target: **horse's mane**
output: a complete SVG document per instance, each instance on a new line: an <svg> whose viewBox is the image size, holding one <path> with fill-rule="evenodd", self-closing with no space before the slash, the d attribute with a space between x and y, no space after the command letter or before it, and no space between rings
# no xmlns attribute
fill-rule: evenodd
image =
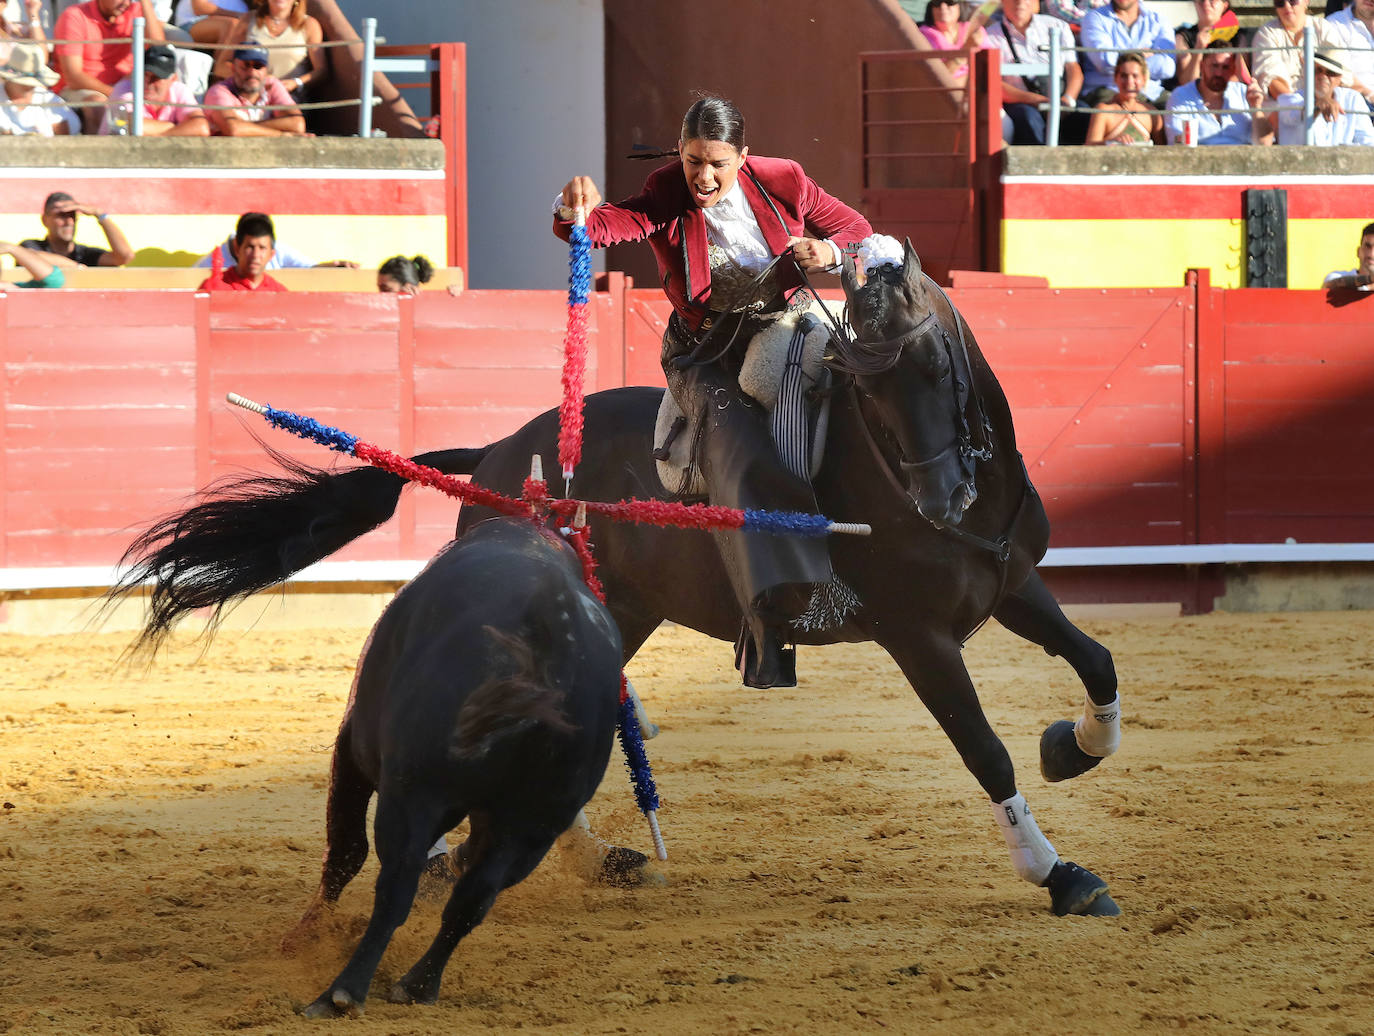
<svg viewBox="0 0 1374 1036"><path fill-rule="evenodd" d="M900 357L901 350L887 329L896 309L895 298L904 277L902 268L885 263L869 273L864 284L853 291L850 305L852 314L858 314L854 325L859 337L844 336L843 340L834 340L826 364L847 374L863 376L880 374L892 368Z"/></svg>

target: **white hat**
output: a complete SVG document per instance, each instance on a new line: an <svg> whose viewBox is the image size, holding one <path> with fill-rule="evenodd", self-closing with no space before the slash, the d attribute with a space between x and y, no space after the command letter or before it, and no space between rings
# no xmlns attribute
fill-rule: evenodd
<svg viewBox="0 0 1374 1036"><path fill-rule="evenodd" d="M58 74L47 66L44 60L44 49L37 44L23 43L16 41L6 63L0 66L0 80L10 82L29 87L51 87L59 80Z"/></svg>

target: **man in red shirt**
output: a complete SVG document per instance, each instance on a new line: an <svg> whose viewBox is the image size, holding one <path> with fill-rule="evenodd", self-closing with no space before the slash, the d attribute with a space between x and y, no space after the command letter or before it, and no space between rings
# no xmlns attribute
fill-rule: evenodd
<svg viewBox="0 0 1374 1036"><path fill-rule="evenodd" d="M88 0L62 12L53 31L54 39L80 41L55 44L54 55L61 78L56 89L68 103L102 102L109 96L115 84L130 74L134 65L131 42L109 43L105 40L132 37L135 17L145 18L145 39L149 42L163 42L165 38L162 26L154 11L153 0ZM104 107L77 108L87 133L96 133L104 114Z"/></svg>
<svg viewBox="0 0 1374 1036"><path fill-rule="evenodd" d="M239 223L235 239L236 264L226 270L220 267L220 255L217 249L213 261L215 272L201 283L198 290L219 291L252 291L283 292L289 290L265 273L267 266L274 254L274 238L271 223L265 217L255 218L246 215Z"/></svg>

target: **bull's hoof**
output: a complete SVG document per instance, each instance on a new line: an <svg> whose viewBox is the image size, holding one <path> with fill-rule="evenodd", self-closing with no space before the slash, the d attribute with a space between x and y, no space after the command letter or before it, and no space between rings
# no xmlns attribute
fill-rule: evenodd
<svg viewBox="0 0 1374 1036"><path fill-rule="evenodd" d="M611 846L602 861L597 879L600 883L618 886L637 886L649 882L647 867L649 859L645 854L625 847Z"/></svg>
<svg viewBox="0 0 1374 1036"><path fill-rule="evenodd" d="M344 989L333 989L327 991L300 1012L304 1017L312 1019L347 1017L361 1017L364 1013L362 1002L356 1000Z"/></svg>
<svg viewBox="0 0 1374 1036"><path fill-rule="evenodd" d="M1057 916L1075 915L1086 916L1118 916L1121 912L1119 907L1109 895L1107 883L1092 872L1072 862L1057 861L1043 884L1050 891L1052 912Z"/></svg>
<svg viewBox="0 0 1374 1036"><path fill-rule="evenodd" d="M1074 723L1066 719L1054 722L1043 732L1040 744L1041 770L1044 779L1052 783L1076 777L1098 765L1102 759L1087 754L1079 747L1074 731Z"/></svg>

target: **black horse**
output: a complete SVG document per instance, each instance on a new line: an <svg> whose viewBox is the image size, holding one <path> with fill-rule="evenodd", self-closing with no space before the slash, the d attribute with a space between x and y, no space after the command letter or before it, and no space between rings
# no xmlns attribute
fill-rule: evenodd
<svg viewBox="0 0 1374 1036"><path fill-rule="evenodd" d="M871 537L831 537L833 568L863 602L839 627L795 634L800 644L875 641L895 660L989 797L1018 862L1017 839L1035 827L997 806L1019 798L1010 757L986 719L961 655L962 643L989 617L1072 665L1088 691L1083 725L1116 720L1116 674L1110 653L1068 621L1034 569L1048 545L1048 520L1017 452L1009 405L965 322L938 286L925 277L908 242L903 268L880 267L860 286L851 265L843 278L856 340L840 337L828 362L839 375L833 390L826 460L814 484L821 511L834 521L871 523ZM179 617L199 607L212 609L272 586L390 518L404 483L374 467L327 471L279 459L285 475L244 477L152 527L131 546L123 561L130 566L117 594L155 577L142 644L155 647ZM735 639L742 619L717 550L707 534L592 520L601 578L629 660L664 619L727 641ZM586 398L584 455L574 488L587 500L663 497L652 461L652 433L662 390L627 387ZM555 456L558 412L550 410L494 445L426 453L415 460L517 496L533 455ZM1016 865L1021 876L1048 887L1056 914L1115 912L1104 881L1042 848L1034 866ZM1046 730L1041 746L1042 771L1049 781L1077 776L1116 747L1088 737L1084 752L1074 724L1062 720ZM476 507L462 509L459 531L491 513Z"/></svg>

